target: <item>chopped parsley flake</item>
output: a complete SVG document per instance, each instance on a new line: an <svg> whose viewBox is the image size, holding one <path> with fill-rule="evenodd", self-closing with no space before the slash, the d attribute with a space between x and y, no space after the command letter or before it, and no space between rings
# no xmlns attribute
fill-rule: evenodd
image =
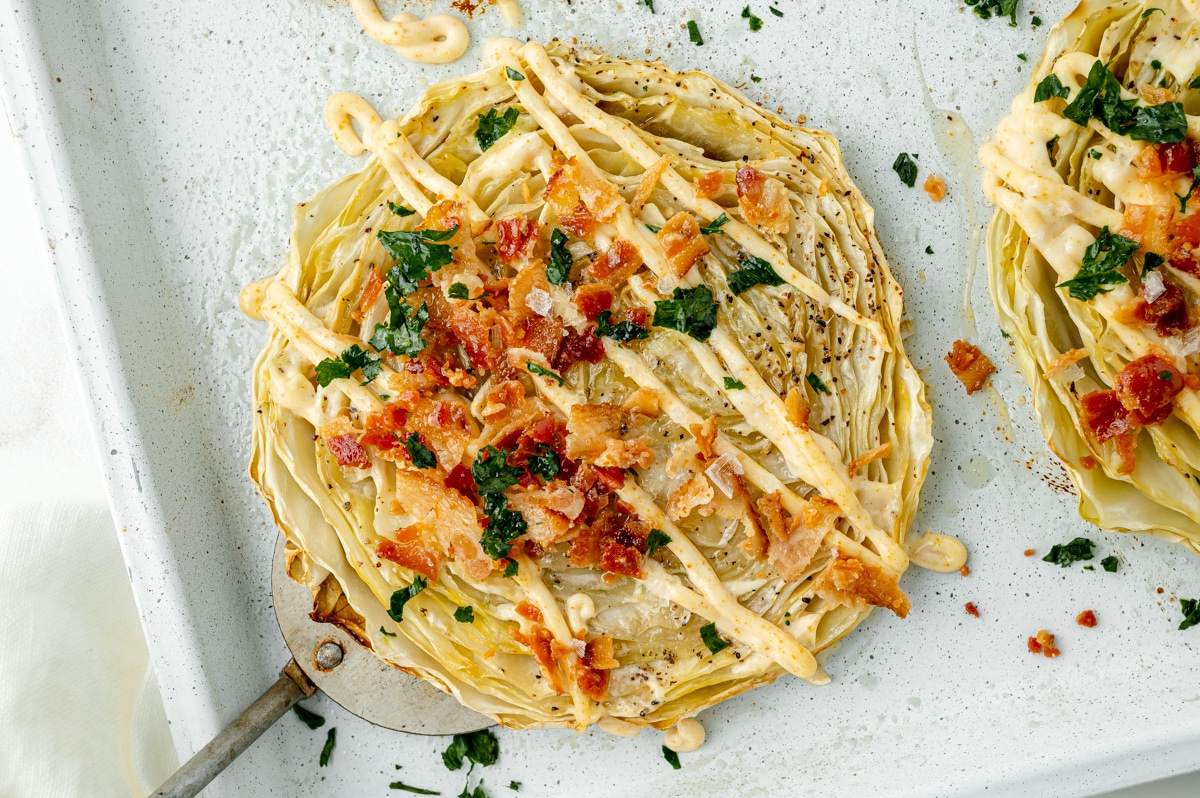
<svg viewBox="0 0 1200 798"><path fill-rule="evenodd" d="M1042 102L1056 97L1065 99L1069 98L1070 90L1068 87L1063 85L1056 74L1052 73L1039 83L1035 91L1034 102Z"/></svg>
<svg viewBox="0 0 1200 798"><path fill-rule="evenodd" d="M448 770L455 771L460 770L465 759L473 764L478 764L486 767L496 763L499 753L499 745L496 736L488 729L464 734L454 734L452 743L442 755L443 761Z"/></svg>
<svg viewBox="0 0 1200 798"><path fill-rule="evenodd" d="M513 559L508 559L505 564L505 567L502 576L505 578L511 578L517 575L519 566L517 561Z"/></svg>
<svg viewBox="0 0 1200 798"><path fill-rule="evenodd" d="M752 14L749 6L747 4L741 12L741 17L748 20L750 29L753 33L761 30L763 23L760 18Z"/></svg>
<svg viewBox="0 0 1200 798"><path fill-rule="evenodd" d="M911 156L907 153L902 152L896 158L892 166L893 171L895 171L903 183L910 187L915 186L918 169L917 165Z"/></svg>
<svg viewBox="0 0 1200 798"><path fill-rule="evenodd" d="M525 79L524 75L514 70L510 67L506 67L505 69L507 77L511 80L518 81L522 81Z"/></svg>
<svg viewBox="0 0 1200 798"><path fill-rule="evenodd" d="M1047 555L1043 557L1043 561L1055 564L1065 568L1076 562L1094 559L1092 549L1094 544L1091 540L1081 537L1077 537L1066 544L1055 544Z"/></svg>
<svg viewBox="0 0 1200 798"><path fill-rule="evenodd" d="M721 228L730 221L726 213L723 212L708 225L699 227L700 232L706 235L725 234Z"/></svg>
<svg viewBox="0 0 1200 798"><path fill-rule="evenodd" d="M561 472L561 465L559 457L554 450L542 444L540 447L542 454L532 455L528 458L528 468L531 473L542 477L548 481L554 479Z"/></svg>
<svg viewBox="0 0 1200 798"><path fill-rule="evenodd" d="M387 613L392 620L398 623L402 622L403 610L406 603L424 590L427 586L427 580L422 575L416 575L410 586L394 591L390 599L390 605Z"/></svg>
<svg viewBox="0 0 1200 798"><path fill-rule="evenodd" d="M324 725L325 721L324 717L307 709L299 704L295 704L293 709L298 718L311 730L315 730Z"/></svg>
<svg viewBox="0 0 1200 798"><path fill-rule="evenodd" d="M412 793L422 795L441 795L441 793L436 791L428 790L404 784L403 782L398 781L389 783L389 788L395 790L401 790Z"/></svg>
<svg viewBox="0 0 1200 798"><path fill-rule="evenodd" d="M448 297L452 299L469 299L469 291L466 285L460 282L453 282L447 293Z"/></svg>
<svg viewBox="0 0 1200 798"><path fill-rule="evenodd" d="M652 325L679 331L701 341L706 341L715 327L717 306L707 285L701 284L691 289L675 288L672 299L656 301Z"/></svg>
<svg viewBox="0 0 1200 798"><path fill-rule="evenodd" d="M690 41L698 46L703 45L704 41L701 35L697 24L695 20L689 20L686 25L688 32Z"/></svg>
<svg viewBox="0 0 1200 798"><path fill-rule="evenodd" d="M1172 372L1168 370L1164 370L1159 373L1158 378L1162 381L1171 381L1173 377Z"/></svg>
<svg viewBox="0 0 1200 798"><path fill-rule="evenodd" d="M472 606L458 606L454 613L455 620L460 623L473 623L475 619Z"/></svg>
<svg viewBox="0 0 1200 798"><path fill-rule="evenodd" d="M1038 16L1033 16L1031 20L1031 25L1035 28L1040 27L1043 23L1042 19Z"/></svg>
<svg viewBox="0 0 1200 798"><path fill-rule="evenodd" d="M547 268L547 278L553 285L561 285L566 282L573 263L573 258L566 245L568 240L567 236L562 230L555 228L551 235L551 247L549 261Z"/></svg>
<svg viewBox="0 0 1200 798"><path fill-rule="evenodd" d="M830 394L831 392L821 378L814 373L809 373L805 379L814 391L819 393Z"/></svg>
<svg viewBox="0 0 1200 798"><path fill-rule="evenodd" d="M391 212L398 217L405 217L416 214L414 210L398 205L396 203L389 201L388 206Z"/></svg>
<svg viewBox="0 0 1200 798"><path fill-rule="evenodd" d="M388 284L385 291L391 311L395 314L400 297L410 294L417 290L419 281L429 278L429 274L452 262L453 258L451 246L443 243L453 237L458 231L457 223L450 231L425 230L413 231L378 231L377 239L397 264L387 271Z"/></svg>
<svg viewBox="0 0 1200 798"><path fill-rule="evenodd" d="M677 770L681 768L681 764L677 752L670 749L665 745L663 745L662 750L663 756L668 763L672 766L672 768Z"/></svg>
<svg viewBox="0 0 1200 798"><path fill-rule="evenodd" d="M1102 159L1102 152L1092 148L1089 152L1089 156L1096 160Z"/></svg>
<svg viewBox="0 0 1200 798"><path fill-rule="evenodd" d="M653 556L658 548L665 546L671 542L671 538L666 533L659 529L653 528L647 536L646 541L648 555Z"/></svg>
<svg viewBox="0 0 1200 798"><path fill-rule="evenodd" d="M381 625L379 631L386 637L396 637L397 635L386 630L386 628Z"/></svg>
<svg viewBox="0 0 1200 798"><path fill-rule="evenodd" d="M774 15L781 18L784 16L783 12L773 6L769 6L769 11Z"/></svg>
<svg viewBox="0 0 1200 798"><path fill-rule="evenodd" d="M731 645L729 641L720 636L716 629L715 623L710 623L700 627L700 633L702 640L710 653L715 654Z"/></svg>
<svg viewBox="0 0 1200 798"><path fill-rule="evenodd" d="M506 460L510 452L487 445L478 455L472 465L471 472L480 494L502 493L507 488L518 483L522 472L521 468L507 464Z"/></svg>
<svg viewBox="0 0 1200 798"><path fill-rule="evenodd" d="M1148 106L1139 106L1136 99L1122 100L1120 83L1101 61L1097 60L1093 65L1084 85L1074 99L1064 110L1064 117L1085 128L1091 118L1096 118L1116 133L1127 136L1132 140L1156 143L1178 143L1186 140L1187 121L1182 104L1178 102L1169 102Z"/></svg>
<svg viewBox="0 0 1200 798"><path fill-rule="evenodd" d="M934 251L931 246L927 245L925 249L925 254L930 255L934 254Z"/></svg>
<svg viewBox="0 0 1200 798"><path fill-rule="evenodd" d="M762 78L756 75L752 74L751 74L750 78L752 82L757 83L761 82ZM1200 78L1196 79L1200 81Z"/></svg>
<svg viewBox="0 0 1200 798"><path fill-rule="evenodd" d="M1187 204L1192 196L1195 189L1200 183L1200 167L1193 167L1193 178L1188 190L1184 195L1175 194L1176 198L1180 201L1180 214L1186 213Z"/></svg>
<svg viewBox="0 0 1200 798"><path fill-rule="evenodd" d="M365 382L370 382L379 376L381 372L380 358L355 344L345 350L336 358L326 358L316 365L315 371L318 384L322 387L327 387L335 378L349 378L354 371L362 370Z"/></svg>
<svg viewBox="0 0 1200 798"><path fill-rule="evenodd" d="M978 17L985 20L995 17L1000 18L1008 16L1010 27L1016 27L1016 7L1019 0L965 0L966 5L971 6Z"/></svg>
<svg viewBox="0 0 1200 798"><path fill-rule="evenodd" d="M531 361L527 361L527 368L530 373L553 379L561 386L565 382L562 376Z"/></svg>
<svg viewBox="0 0 1200 798"><path fill-rule="evenodd" d="M725 376L723 379L725 390L745 390L745 384L729 376Z"/></svg>
<svg viewBox="0 0 1200 798"><path fill-rule="evenodd" d="M521 786L521 782L515 781L510 781L509 789L515 791L519 791ZM646 0L647 3L652 3L652 0ZM651 5L652 12L653 10Z"/></svg>
<svg viewBox="0 0 1200 798"><path fill-rule="evenodd" d="M1146 10L1141 14L1141 18L1145 19L1151 15L1155 12L1166 13L1160 8L1154 7Z"/></svg>
<svg viewBox="0 0 1200 798"><path fill-rule="evenodd" d="M1148 252L1144 257L1143 266L1141 274L1144 277L1150 272L1161 266L1164 260L1162 256L1152 252Z"/></svg>
<svg viewBox="0 0 1200 798"><path fill-rule="evenodd" d="M609 337L621 343L647 338L650 334L647 329L628 320L619 322L615 324L611 323L611 311L603 311L596 317L597 327L596 334L603 337Z"/></svg>
<svg viewBox="0 0 1200 798"><path fill-rule="evenodd" d="M421 442L420 437L417 433L411 432L403 442L412 463L416 467L422 469L436 468L437 464L436 454Z"/></svg>
<svg viewBox="0 0 1200 798"><path fill-rule="evenodd" d="M1153 59L1151 62L1151 67L1156 70L1160 70L1162 66L1161 62L1157 59Z"/></svg>
<svg viewBox="0 0 1200 798"><path fill-rule="evenodd" d="M511 106L499 117L495 108L490 109L485 113L478 116L479 121L475 133L475 137L482 151L486 151L512 129L519 116L519 110L515 107Z"/></svg>
<svg viewBox="0 0 1200 798"><path fill-rule="evenodd" d="M427 306L424 302L415 310L403 303L399 303L396 309L391 315L389 325L377 324L369 343L379 351L389 351L396 355L403 354L414 358L425 348L426 342L421 336L422 330L430 318ZM364 377L367 374L364 368Z"/></svg>
<svg viewBox="0 0 1200 798"><path fill-rule="evenodd" d="M336 743L336 728L330 728L327 734L327 738L319 757L319 764L322 768L328 765Z"/></svg>
<svg viewBox="0 0 1200 798"><path fill-rule="evenodd" d="M651 13L656 13L653 4L653 0L640 0L640 4L645 5L649 9Z"/></svg>
<svg viewBox="0 0 1200 798"><path fill-rule="evenodd" d="M1128 280L1120 270L1140 247L1138 242L1116 234L1111 234L1106 225L1092 244L1085 251L1079 271L1075 277L1058 285L1067 288L1071 297L1081 301L1089 301L1099 294L1112 290L1106 286L1125 284Z"/></svg>
<svg viewBox="0 0 1200 798"><path fill-rule="evenodd" d="M1115 556L1111 555L1101 560L1101 565L1104 571L1114 573L1118 570L1119 559Z"/></svg>
<svg viewBox="0 0 1200 798"><path fill-rule="evenodd" d="M1026 54L1024 53L1018 53L1017 58L1023 62L1027 62L1028 58Z"/></svg>
<svg viewBox="0 0 1200 798"><path fill-rule="evenodd" d="M1198 76L1189 83L1188 88L1191 89L1200 89L1200 76Z"/></svg>
<svg viewBox="0 0 1200 798"><path fill-rule="evenodd" d="M761 258L750 255L743 263L743 268L729 274L728 279L729 287L736 295L740 295L750 288L758 285L777 286L783 285L784 281L775 271L769 262Z"/></svg>
<svg viewBox="0 0 1200 798"><path fill-rule="evenodd" d="M505 463L510 452L487 445L472 464L472 475L484 500L484 511L489 520L480 541L481 547L494 560L504 559L510 554L512 542L527 531L527 523L520 512L508 508L508 501L503 492L508 487L517 484L524 469Z"/></svg>
<svg viewBox="0 0 1200 798"><path fill-rule="evenodd" d="M1180 603L1184 616L1183 620L1178 627L1179 630L1185 630L1200 623L1200 600L1194 599L1181 599Z"/></svg>

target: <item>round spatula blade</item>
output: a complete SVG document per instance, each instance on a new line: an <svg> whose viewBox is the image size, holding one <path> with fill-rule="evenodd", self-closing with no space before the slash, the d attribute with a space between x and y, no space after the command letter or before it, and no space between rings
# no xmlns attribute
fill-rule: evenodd
<svg viewBox="0 0 1200 798"><path fill-rule="evenodd" d="M494 725L492 719L464 707L452 696L419 679L381 661L336 625L312 620L313 599L310 591L290 578L285 571L285 537L280 535L275 549L272 570L272 589L277 620L284 638L295 660L317 687L345 709L374 724L396 730L425 735L449 735L475 731ZM329 662L329 643L335 643L342 651L341 662L331 669L321 667ZM325 645L325 651L319 659L317 652Z"/></svg>

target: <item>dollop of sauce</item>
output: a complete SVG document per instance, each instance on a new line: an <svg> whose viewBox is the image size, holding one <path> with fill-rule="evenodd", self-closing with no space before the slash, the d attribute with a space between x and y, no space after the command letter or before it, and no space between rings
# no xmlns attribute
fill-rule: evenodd
<svg viewBox="0 0 1200 798"><path fill-rule="evenodd" d="M968 554L964 545L954 537L926 531L920 538L906 542L905 549L912 563L923 568L939 572L949 572L958 570L966 563Z"/></svg>
<svg viewBox="0 0 1200 798"><path fill-rule="evenodd" d="M448 63L459 59L468 49L470 37L465 24L461 19L450 15L440 14L421 19L409 13L401 13L389 20L383 17L374 0L350 0L350 4L365 32L378 42L391 46L399 55L414 62L435 64Z"/></svg>
<svg viewBox="0 0 1200 798"><path fill-rule="evenodd" d="M576 593L567 598L566 605L568 626L573 634L587 633L587 623L594 617L596 612L594 603L590 596L580 593Z"/></svg>
<svg viewBox="0 0 1200 798"><path fill-rule="evenodd" d="M248 317L259 320L264 320L261 311L267 287L275 278L274 275L249 284L239 293L239 308Z"/></svg>
<svg viewBox="0 0 1200 798"><path fill-rule="evenodd" d="M664 743L667 748L678 753L684 753L696 750L704 743L706 734L702 724L693 717L679 720L676 725L670 728L665 734Z"/></svg>

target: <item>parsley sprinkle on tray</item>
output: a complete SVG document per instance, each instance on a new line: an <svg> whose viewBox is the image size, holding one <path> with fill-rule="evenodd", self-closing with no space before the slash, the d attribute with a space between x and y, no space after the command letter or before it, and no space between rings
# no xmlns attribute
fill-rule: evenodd
<svg viewBox="0 0 1200 798"><path fill-rule="evenodd" d="M336 743L336 728L330 728L327 734L327 738L319 757L319 766L324 767L328 765Z"/></svg>
<svg viewBox="0 0 1200 798"><path fill-rule="evenodd" d="M455 734L451 744L442 755L443 762L447 769L453 771L461 770L464 760L469 761L472 765L491 766L497 761L499 753L499 743L494 733L487 729L465 734Z"/></svg>
<svg viewBox="0 0 1200 798"><path fill-rule="evenodd" d="M299 719L313 731L324 725L325 721L324 717L305 708L299 704L294 704L293 710Z"/></svg>
<svg viewBox="0 0 1200 798"><path fill-rule="evenodd" d="M662 747L662 753L664 758L672 767L672 768L677 770L681 768L681 764L677 752L670 749L664 744Z"/></svg>
<svg viewBox="0 0 1200 798"><path fill-rule="evenodd" d="M774 15L781 18L784 16L783 12L773 6L769 6L769 11Z"/></svg>
<svg viewBox="0 0 1200 798"><path fill-rule="evenodd" d="M1055 564L1065 568L1076 562L1090 560L1095 556L1092 551L1094 544L1091 540L1081 537L1077 537L1066 544L1055 544L1047 555L1043 557L1043 561Z"/></svg>
<svg viewBox="0 0 1200 798"><path fill-rule="evenodd" d="M978 17L985 20L995 17L999 18L1008 17L1010 27L1016 27L1016 8L1019 0L964 0L967 6L971 6Z"/></svg>
<svg viewBox="0 0 1200 798"><path fill-rule="evenodd" d="M689 20L686 25L688 32L690 41L698 46L703 45L704 41L701 35L697 24L695 20Z"/></svg>
<svg viewBox="0 0 1200 798"><path fill-rule="evenodd" d="M716 654L731 645L729 641L720 636L716 629L715 623L709 623L700 627L700 635L705 645L712 654Z"/></svg>
<svg viewBox="0 0 1200 798"><path fill-rule="evenodd" d="M400 790L415 794L424 795L441 795L440 792L425 789L404 784L403 782L398 781L389 783L389 789Z"/></svg>
<svg viewBox="0 0 1200 798"><path fill-rule="evenodd" d="M750 29L753 33L761 30L763 23L760 18L752 14L749 6L747 4L741 12L741 17L748 20Z"/></svg>
<svg viewBox="0 0 1200 798"><path fill-rule="evenodd" d="M1183 620L1178 627L1179 630L1185 630L1200 623L1200 600L1194 599L1181 599L1180 603L1184 616Z"/></svg>
<svg viewBox="0 0 1200 798"><path fill-rule="evenodd" d="M892 168L897 174L902 182L909 187L914 187L918 171L917 164L908 153L903 152L898 155L893 164Z"/></svg>
<svg viewBox="0 0 1200 798"><path fill-rule="evenodd" d="M1116 556L1110 555L1101 560L1101 565L1104 571L1114 573L1118 570L1119 559Z"/></svg>

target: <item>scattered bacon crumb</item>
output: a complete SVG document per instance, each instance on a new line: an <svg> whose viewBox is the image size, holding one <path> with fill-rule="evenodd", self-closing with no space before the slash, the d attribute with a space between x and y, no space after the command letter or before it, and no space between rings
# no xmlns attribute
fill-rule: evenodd
<svg viewBox="0 0 1200 798"><path fill-rule="evenodd" d="M1158 587L1156 591L1158 595L1159 594L1161 594L1165 591L1164 590L1162 587Z"/></svg>
<svg viewBox="0 0 1200 798"><path fill-rule="evenodd" d="M979 619L980 615L976 605L972 602L967 602L964 606L966 612L970 615Z"/></svg>
<svg viewBox="0 0 1200 798"><path fill-rule="evenodd" d="M1183 376L1185 387L1191 390L1200 390L1200 375L1189 373Z"/></svg>
<svg viewBox="0 0 1200 798"><path fill-rule="evenodd" d="M361 322L382 291L383 283L379 268L372 266L357 308L352 314L354 319Z"/></svg>
<svg viewBox="0 0 1200 798"><path fill-rule="evenodd" d="M890 452L893 446L893 442L889 441L880 446L872 448L853 460L847 467L848 473L852 476L861 468L873 461L886 457Z"/></svg>
<svg viewBox="0 0 1200 798"><path fill-rule="evenodd" d="M930 174L924 182L923 188L931 200L935 202L940 202L946 196L946 185L944 180L941 176L934 174Z"/></svg>
<svg viewBox="0 0 1200 798"><path fill-rule="evenodd" d="M786 186L776 178L767 176L753 167L745 165L738 168L735 177L740 208L746 221L770 233L787 234L790 223L791 209Z"/></svg>
<svg viewBox="0 0 1200 798"><path fill-rule="evenodd" d="M1051 360L1044 371L1043 376L1048 379L1081 360L1087 357L1087 351L1081 348L1076 348L1059 355Z"/></svg>
<svg viewBox="0 0 1200 798"><path fill-rule="evenodd" d="M964 577L969 576L971 572L971 570L968 566L964 564L960 569L960 575Z"/></svg>
<svg viewBox="0 0 1200 798"><path fill-rule="evenodd" d="M1024 556L1029 557L1034 556L1035 552L1034 548L1030 548L1023 551Z"/></svg>
<svg viewBox="0 0 1200 798"><path fill-rule="evenodd" d="M989 376L996 371L994 366L978 347L960 340L955 340L951 351L945 358L951 370L965 386L968 395L972 394L984 387Z"/></svg>
<svg viewBox="0 0 1200 798"><path fill-rule="evenodd" d="M672 158L668 155L663 155L643 172L642 178L638 188L630 204L632 214L636 217L645 202L649 197L665 170L671 166Z"/></svg>
<svg viewBox="0 0 1200 798"><path fill-rule="evenodd" d="M714 195L720 190L723 184L723 173L719 170L714 170L693 179L694 188L698 196L706 198Z"/></svg>
<svg viewBox="0 0 1200 798"><path fill-rule="evenodd" d="M1096 462L1092 456L1088 455L1085 455L1080 458L1080 466L1087 470L1091 470L1095 468Z"/></svg>
<svg viewBox="0 0 1200 798"><path fill-rule="evenodd" d="M328 449L338 464L343 467L371 468L371 461L365 450L354 436L349 434L329 437L325 441Z"/></svg>
<svg viewBox="0 0 1200 798"><path fill-rule="evenodd" d="M1030 652L1036 654L1041 654L1048 658L1053 658L1059 656L1061 652L1055 645L1055 636L1044 630L1038 630L1036 637L1029 637L1027 641L1027 645Z"/></svg>
<svg viewBox="0 0 1200 798"><path fill-rule="evenodd" d="M694 216L686 211L680 211L664 224L656 236L663 249L668 262L677 276L682 278L700 260L710 252L710 247L701 232Z"/></svg>
<svg viewBox="0 0 1200 798"><path fill-rule="evenodd" d="M1091 628L1096 626L1097 622L1095 614L1092 610L1086 610L1078 615L1076 618L1076 622L1078 625Z"/></svg>
<svg viewBox="0 0 1200 798"><path fill-rule="evenodd" d="M1132 474L1136 467L1136 433L1128 433L1118 437L1116 443L1117 452L1121 462L1117 473L1125 475Z"/></svg>

